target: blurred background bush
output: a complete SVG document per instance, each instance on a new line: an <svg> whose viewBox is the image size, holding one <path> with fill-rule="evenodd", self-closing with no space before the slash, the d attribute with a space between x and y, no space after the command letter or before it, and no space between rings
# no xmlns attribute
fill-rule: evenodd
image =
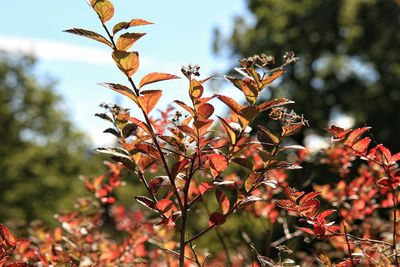
<svg viewBox="0 0 400 267"><path fill-rule="evenodd" d="M278 57L288 51L295 51L300 58L299 62L294 65L282 84L272 90L273 97L284 96L297 102L292 109L305 115L315 133L322 134L329 121L339 117L346 118L349 126L353 124L358 126L367 125L372 126L378 143L382 142L397 152L400 147L400 113L398 109L400 102L400 89L399 85L400 75L400 0L354 0L350 1L344 0L245 0L251 15L236 16L234 28L229 36L223 36L217 28L214 32L214 52L237 59L263 53ZM301 141L303 136L296 138Z"/></svg>

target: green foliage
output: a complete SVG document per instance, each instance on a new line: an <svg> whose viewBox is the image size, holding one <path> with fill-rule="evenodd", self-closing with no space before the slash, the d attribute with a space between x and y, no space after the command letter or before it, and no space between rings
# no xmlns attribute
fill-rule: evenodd
<svg viewBox="0 0 400 267"><path fill-rule="evenodd" d="M216 48L229 47L234 56L243 57L264 53L278 55L294 49L301 59L287 75L287 82L272 92L274 97L286 97L297 100L294 109L308 117L311 126L321 131L327 125L327 118L333 115L334 110L355 116L356 124L369 124L377 131L377 139L393 148L400 146L400 140L395 133L400 132L400 113L396 111L400 98L398 87L400 70L400 55L397 50L400 45L399 21L400 10L399 1L389 0L385 1L367 0L344 1L332 0L321 1L307 0L246 0L253 17L237 17L234 29L227 40L216 40ZM217 32L216 37L222 35Z"/></svg>
<svg viewBox="0 0 400 267"><path fill-rule="evenodd" d="M78 178L79 174L89 174L99 170L100 164L92 159L83 135L76 130L68 120L66 114L60 110L60 97L54 93L54 83L42 84L34 76L35 60L30 57L16 57L0 53L0 174L0 221L14 220L24 223L37 219L53 222L53 215L71 205L78 194L81 187Z"/></svg>

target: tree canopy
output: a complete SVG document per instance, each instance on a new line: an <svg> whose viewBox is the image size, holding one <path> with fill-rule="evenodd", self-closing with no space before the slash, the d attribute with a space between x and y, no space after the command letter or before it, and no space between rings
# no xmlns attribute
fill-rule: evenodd
<svg viewBox="0 0 400 267"><path fill-rule="evenodd" d="M92 157L88 151L89 147L82 133L76 130L60 106L60 98L54 91L54 83L42 83L34 76L35 60L27 56L17 57L0 52L0 176L0 221L15 220L25 223L38 218L50 222L55 213L61 211L66 207L71 207L77 193L75 188L82 188L78 179L79 174L88 174L98 168L102 164L96 164L96 160L87 160ZM78 182L79 186L75 186Z"/></svg>
<svg viewBox="0 0 400 267"><path fill-rule="evenodd" d="M377 142L384 142L390 147L400 147L400 140L397 136L400 131L400 114L397 109L400 102L399 80L400 74L400 54L398 49L400 45L400 2L393 0L384 1L368 0L342 1L336 0L317 1L311 0L246 0L251 16L236 17L234 29L228 38L217 38L216 47L224 48L228 47L232 54L240 58L262 53L274 55L283 55L285 51L295 51L300 59L278 90L271 89L274 96L285 96L296 101L293 109L304 114L311 126L320 131L327 126L327 119L341 113L351 115L358 126L366 124L372 126L376 135Z"/></svg>

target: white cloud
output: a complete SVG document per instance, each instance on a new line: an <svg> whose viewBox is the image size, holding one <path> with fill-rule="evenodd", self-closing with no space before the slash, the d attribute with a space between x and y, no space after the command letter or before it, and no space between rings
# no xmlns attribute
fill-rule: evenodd
<svg viewBox="0 0 400 267"><path fill-rule="evenodd" d="M85 63L106 65L111 63L111 58L110 53L106 49L94 48L78 45L57 41L23 37L17 36L0 36L0 48L8 52L20 52L30 54L32 54L40 59L66 61L72 61Z"/></svg>
<svg viewBox="0 0 400 267"><path fill-rule="evenodd" d="M63 41L49 40L37 38L31 38L19 36L12 36L0 35L0 50L4 50L13 53L20 52L33 55L42 60L65 61L70 61L96 65L100 65L111 66L112 60L110 51L106 49L96 48L68 43ZM150 58L141 56L141 66L146 69L153 69L157 67L156 61ZM165 69L173 69L173 64L169 63L167 64L163 64Z"/></svg>

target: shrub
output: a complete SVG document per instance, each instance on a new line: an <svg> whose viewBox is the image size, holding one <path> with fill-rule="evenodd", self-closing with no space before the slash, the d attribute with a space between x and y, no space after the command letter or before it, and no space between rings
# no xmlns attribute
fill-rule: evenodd
<svg viewBox="0 0 400 267"><path fill-rule="evenodd" d="M204 84L213 77L200 78L199 66L182 67L182 73L188 82L189 104L176 100L174 105L158 117L153 114L164 91L147 89L152 83L179 78L174 74L152 72L137 80L135 74L139 67L139 53L129 50L143 34L121 32L153 23L140 19L117 23L110 32L107 22L115 15L113 5L107 0L91 0L90 4L98 16L108 37L83 29L74 28L66 31L104 43L112 49L112 56L117 66L126 77L128 85L109 83L100 84L129 98L136 109L140 110L142 118L133 117L128 109L115 105L103 105L105 112L96 115L112 124L106 131L118 138L119 147L103 147L95 150L108 155L116 163L106 162L109 173L98 177L84 177L83 182L94 197L78 199L73 212L56 216L61 226L50 230L40 225L33 226L29 240L16 240L7 227L1 225L0 265L13 266L24 266L26 262L39 265L104 266L222 266L294 266L297 259L302 265L315 264L315 258L328 266L354 266L358 264L398 265L396 250L397 231L397 188L400 183L400 172L397 164L400 154L393 155L382 144L370 148L371 137L360 138L370 130L366 127L353 130L346 130L333 126L328 129L337 145L325 150L321 163L332 167L341 177L337 184L314 184L315 191L306 193L289 186L288 174L313 155L300 145L289 145L290 137L307 125L307 120L286 107L291 101L287 99L272 99L262 103L256 102L260 92L285 73L285 67L298 59L291 51L283 55L283 64L277 67L273 56L259 55L241 60L238 70L242 77L225 77L246 96L247 103L241 104L226 95L206 95ZM282 225L283 232L280 238L266 245L277 250L275 259L262 254L246 232L241 233L241 243L228 247L229 238L220 230L236 213L243 213L253 219L260 217L268 218L271 225ZM118 205L117 190L122 185L121 174L127 170L140 180L147 194L134 197L145 209ZM313 238L314 254L304 254L305 248L293 251L282 244L303 235ZM199 240L214 230L224 250L210 253L203 247L198 247ZM231 110L227 117L213 116L214 108L210 102L215 100L223 103ZM258 116L268 116L278 130L252 124ZM359 176L351 180L349 169L358 157L368 162L359 166ZM287 215L298 215L300 225L294 232ZM334 209L322 207L319 196L326 200ZM334 215L340 223L330 220Z"/></svg>

